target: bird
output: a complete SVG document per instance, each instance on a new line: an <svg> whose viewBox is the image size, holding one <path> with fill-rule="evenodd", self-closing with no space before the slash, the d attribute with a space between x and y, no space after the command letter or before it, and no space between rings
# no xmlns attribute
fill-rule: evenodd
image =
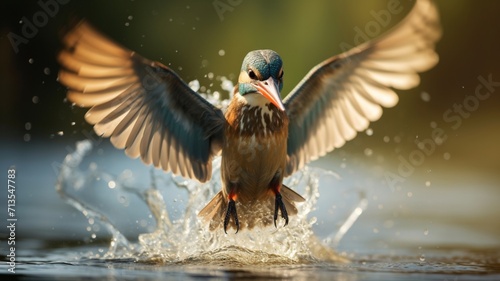
<svg viewBox="0 0 500 281"><path fill-rule="evenodd" d="M86 20L81 20L62 36L62 47L57 58L60 64L58 79L67 89L67 99L77 106L89 108L84 117L93 127L96 134L105 138L132 158L141 158L144 163L186 178L206 182L212 177L212 159L221 156L221 190L197 214L212 230L223 229L225 233L232 227L237 234L241 229L272 225L284 220L283 226L287 226L290 217L298 213L297 205L306 199L283 183L284 178L303 168L306 164L340 147L381 117L383 108L395 107L399 99L395 91L415 88L420 82L419 73L434 67L440 59L434 48L442 33L437 8L431 0L416 0L414 6L404 19L382 35L324 60L311 69L286 97L282 99L284 71L282 58L274 50L264 49L251 51L244 57L237 83L234 87L231 100L226 110L214 106L187 85L174 70L157 61L150 60L120 45L101 33Z"/></svg>

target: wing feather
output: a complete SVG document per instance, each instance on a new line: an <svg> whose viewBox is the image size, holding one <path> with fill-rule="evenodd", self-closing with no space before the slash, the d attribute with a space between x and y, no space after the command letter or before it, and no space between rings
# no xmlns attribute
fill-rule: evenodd
<svg viewBox="0 0 500 281"><path fill-rule="evenodd" d="M412 10L402 22L386 34L377 39L354 48L340 55L329 58L312 69L283 101L289 117L289 136L287 146L288 159L286 175L288 176L309 162L341 146L347 141L355 137L358 132L366 129L370 122L378 120L382 114L382 107L391 107L398 103L398 97L393 89L405 90L417 86L420 82L419 72L428 70L438 62L438 56L434 50L435 45L441 34L437 9L431 0L417 0Z"/></svg>
<svg viewBox="0 0 500 281"><path fill-rule="evenodd" d="M151 61L115 43L98 32L87 22L81 21L63 37L64 48L57 57L62 67L59 76L60 82L68 87L68 99L80 107L91 107L84 117L88 122L94 125L94 129L98 135L111 138L112 143L116 148L125 149L126 154L133 158L140 157L144 162L185 177L196 179L202 182L207 181L211 175L211 159L220 150L225 120L222 112L189 88L175 72L160 63Z"/></svg>

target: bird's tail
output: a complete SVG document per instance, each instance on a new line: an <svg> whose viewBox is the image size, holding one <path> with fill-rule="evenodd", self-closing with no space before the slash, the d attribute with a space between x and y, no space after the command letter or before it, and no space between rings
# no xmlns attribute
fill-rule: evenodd
<svg viewBox="0 0 500 281"><path fill-rule="evenodd" d="M240 230L246 228L251 229L257 226L263 227L274 223L275 200L274 196L269 196L263 200L247 201L243 203L239 201L236 201L236 207ZM209 229L212 231L221 228L223 225L228 205L227 199L220 190L212 199L199 213L198 216L205 222L209 224ZM298 212L295 202L304 202L305 200L302 196L283 184L280 192L288 214L290 216L296 215ZM236 224L232 218L228 226L236 230Z"/></svg>

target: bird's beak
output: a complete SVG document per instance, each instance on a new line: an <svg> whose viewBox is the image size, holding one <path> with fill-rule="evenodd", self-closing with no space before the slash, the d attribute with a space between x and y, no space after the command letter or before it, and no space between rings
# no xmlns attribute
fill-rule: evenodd
<svg viewBox="0 0 500 281"><path fill-rule="evenodd" d="M275 81L273 77L270 77L270 78L264 81L258 81L256 87L260 93L270 101L279 109L285 112L285 108L281 100L278 85Z"/></svg>

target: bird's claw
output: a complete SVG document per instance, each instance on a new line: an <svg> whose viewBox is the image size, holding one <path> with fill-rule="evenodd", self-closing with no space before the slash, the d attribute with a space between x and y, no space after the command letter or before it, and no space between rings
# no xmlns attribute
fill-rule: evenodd
<svg viewBox="0 0 500 281"><path fill-rule="evenodd" d="M239 222L236 209L235 201L231 199L230 199L228 203L228 205L224 221L224 231L227 235L227 227L231 218L231 216L233 217L236 227L236 233L238 233L239 229Z"/></svg>
<svg viewBox="0 0 500 281"><path fill-rule="evenodd" d="M274 222L275 227L277 227L276 222L278 218L278 212L281 211L281 216L285 221L284 227L285 226L289 223L288 214L285 205L283 202L282 197L282 195L278 192L277 194L276 192L275 203Z"/></svg>

